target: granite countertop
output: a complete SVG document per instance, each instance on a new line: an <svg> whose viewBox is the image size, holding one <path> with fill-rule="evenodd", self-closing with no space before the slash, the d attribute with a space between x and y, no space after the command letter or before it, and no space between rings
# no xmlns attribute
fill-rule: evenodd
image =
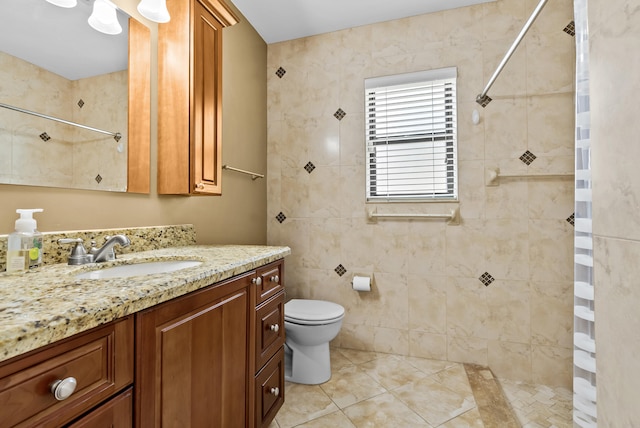
<svg viewBox="0 0 640 428"><path fill-rule="evenodd" d="M111 321L134 313L285 257L291 253L289 247L232 245L210 246L191 245L125 254L112 262L74 266L63 264L46 265L20 275L0 274L0 362ZM202 265L174 272L115 279L75 279L75 275L81 272L114 265L156 260L202 260Z"/></svg>

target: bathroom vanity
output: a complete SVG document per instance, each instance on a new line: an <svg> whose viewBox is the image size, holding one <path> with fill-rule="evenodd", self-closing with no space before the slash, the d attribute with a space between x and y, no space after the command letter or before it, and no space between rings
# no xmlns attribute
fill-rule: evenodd
<svg viewBox="0 0 640 428"><path fill-rule="evenodd" d="M169 273L106 279L76 279L78 273L102 267L94 264L83 266L52 265L21 276L0 275L0 426L152 427L259 427L268 426L284 401L284 258L291 251L286 247L246 246L185 246L124 255L111 264L131 264L162 260L199 260L200 265Z"/></svg>

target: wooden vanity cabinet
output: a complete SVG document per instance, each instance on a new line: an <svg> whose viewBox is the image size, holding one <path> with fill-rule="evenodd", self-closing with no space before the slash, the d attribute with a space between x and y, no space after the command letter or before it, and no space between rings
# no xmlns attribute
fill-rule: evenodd
<svg viewBox="0 0 640 428"><path fill-rule="evenodd" d="M220 195L222 166L221 150L222 96L222 28L236 24L239 20L222 0L166 0L171 19L169 23L158 25L158 61L159 65L158 90L158 194L199 194Z"/></svg>
<svg viewBox="0 0 640 428"><path fill-rule="evenodd" d="M88 412L100 412L102 407L98 406L133 382L134 327L131 316L44 347L24 355L0 363L0 427L60 427ZM55 381L75 377L77 384L75 391L67 398L59 402L52 392L51 388ZM110 412L103 409L107 414L101 418L114 418L103 426L122 428L131 427L132 419L131 412L116 411Z"/></svg>
<svg viewBox="0 0 640 428"><path fill-rule="evenodd" d="M136 351L135 410L137 427L210 427L241 428L249 426L247 419L247 388L250 374L249 345L249 297L252 272L172 300L136 314Z"/></svg>
<svg viewBox="0 0 640 428"><path fill-rule="evenodd" d="M280 260L157 305L124 318L0 363L0 427L70 427L74 428L191 427L255 428L268 426L284 402L284 261ZM51 392L51 385L56 381L70 376L77 378L77 390L63 401L57 401Z"/></svg>

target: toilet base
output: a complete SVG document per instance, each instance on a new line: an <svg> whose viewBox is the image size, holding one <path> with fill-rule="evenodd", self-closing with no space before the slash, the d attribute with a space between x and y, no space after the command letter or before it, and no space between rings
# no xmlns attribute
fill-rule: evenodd
<svg viewBox="0 0 640 428"><path fill-rule="evenodd" d="M318 345L310 346L303 346L296 344L285 343L285 380L291 382L296 383L313 385L326 383L331 377L330 355L329 342Z"/></svg>

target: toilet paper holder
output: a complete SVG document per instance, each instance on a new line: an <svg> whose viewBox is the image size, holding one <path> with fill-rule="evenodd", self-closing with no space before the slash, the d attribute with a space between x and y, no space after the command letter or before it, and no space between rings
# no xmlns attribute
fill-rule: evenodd
<svg viewBox="0 0 640 428"><path fill-rule="evenodd" d="M356 291L362 291L367 292L371 291L371 276L354 275L351 282L352 288Z"/></svg>

